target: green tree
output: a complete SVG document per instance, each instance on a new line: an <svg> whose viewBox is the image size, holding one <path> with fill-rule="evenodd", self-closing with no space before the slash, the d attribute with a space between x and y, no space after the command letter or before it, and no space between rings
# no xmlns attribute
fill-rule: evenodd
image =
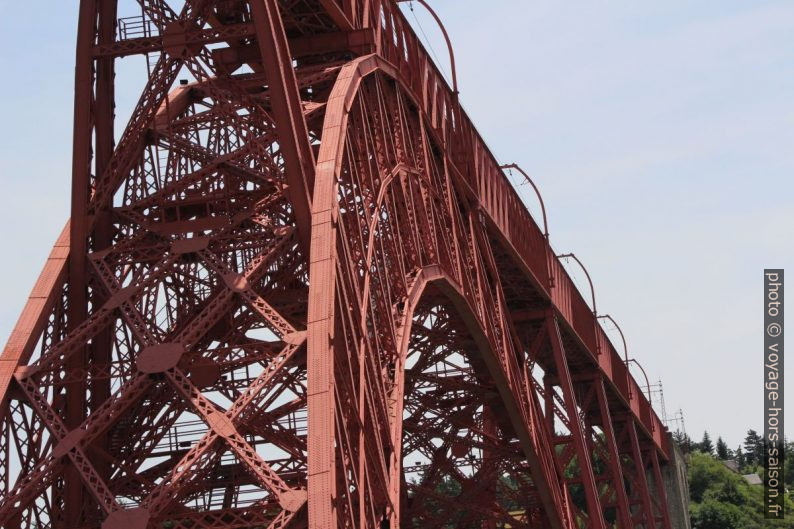
<svg viewBox="0 0 794 529"><path fill-rule="evenodd" d="M712 486L705 494L705 499L713 499L721 502L739 506L745 504L746 500L739 487L738 481L734 479L727 479L720 483Z"/></svg>
<svg viewBox="0 0 794 529"><path fill-rule="evenodd" d="M689 457L688 474L690 489L690 516L693 529L794 529L794 518L789 517L781 520L764 520L763 487L751 485L741 476L729 470L721 463L711 456L695 450ZM786 496L785 501L785 513L794 512L794 502Z"/></svg>
<svg viewBox="0 0 794 529"><path fill-rule="evenodd" d="M714 478L714 470L708 465L701 460L705 455L694 453L692 456L688 472L688 476L690 496L692 501L698 503L703 501L705 493L713 482Z"/></svg>
<svg viewBox="0 0 794 529"><path fill-rule="evenodd" d="M690 513L691 519L692 529L741 529L742 514L739 508L733 505L720 502L715 500L709 499L703 503L692 508Z"/></svg>
<svg viewBox="0 0 794 529"><path fill-rule="evenodd" d="M710 437L707 431L704 431L703 437L701 441L698 446L699 450L707 454L713 455L714 451L714 447Z"/></svg>
<svg viewBox="0 0 794 529"><path fill-rule="evenodd" d="M794 443L787 441L785 449L785 456L783 476L784 483L790 488L794 488Z"/></svg>
<svg viewBox="0 0 794 529"><path fill-rule="evenodd" d="M747 432L744 443L744 448L747 465L751 466L756 465L761 463L763 459L763 443L762 439L756 431L750 428Z"/></svg>
<svg viewBox="0 0 794 529"><path fill-rule="evenodd" d="M719 436L716 445L716 450L717 458L721 460L726 460L730 459L730 451L727 445L724 440Z"/></svg>
<svg viewBox="0 0 794 529"><path fill-rule="evenodd" d="M734 452L734 457L740 470L746 465L746 458L743 449L740 444Z"/></svg>
<svg viewBox="0 0 794 529"><path fill-rule="evenodd" d="M685 433L679 430L677 430L671 434L674 440L682 451L682 452L687 453L690 451L691 445L691 440L689 436Z"/></svg>

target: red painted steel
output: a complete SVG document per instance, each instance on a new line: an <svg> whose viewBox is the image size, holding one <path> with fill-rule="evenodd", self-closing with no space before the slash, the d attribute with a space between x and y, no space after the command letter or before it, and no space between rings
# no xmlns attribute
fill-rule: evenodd
<svg viewBox="0 0 794 529"><path fill-rule="evenodd" d="M78 32L71 220L58 240L0 359L0 526L71 529L476 527L480 528L671 527L660 472L668 457L668 440L661 423L630 373L550 246L547 227L538 228L393 0L187 0L176 11L163 0L139 0L140 18L116 19L125 8L113 0L81 0ZM144 54L149 71L144 90L117 144L114 140L115 59Z"/></svg>

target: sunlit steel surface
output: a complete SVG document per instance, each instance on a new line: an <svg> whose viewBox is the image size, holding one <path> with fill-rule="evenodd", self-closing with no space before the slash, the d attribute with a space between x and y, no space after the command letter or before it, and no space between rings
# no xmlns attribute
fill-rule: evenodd
<svg viewBox="0 0 794 529"><path fill-rule="evenodd" d="M558 259L394 2L373 0L187 1L140 0L140 17L123 16L115 0L81 0L78 33L71 218L58 240L0 359L0 523L5 528L105 529L474 527L481 528L670 527L661 475L669 449L664 428ZM149 71L144 90L117 144L114 140L114 60L144 54Z"/></svg>

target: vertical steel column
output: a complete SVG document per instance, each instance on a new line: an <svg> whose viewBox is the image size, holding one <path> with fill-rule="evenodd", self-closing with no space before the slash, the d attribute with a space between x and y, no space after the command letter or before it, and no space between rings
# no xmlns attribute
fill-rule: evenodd
<svg viewBox="0 0 794 529"><path fill-rule="evenodd" d="M617 497L618 517L620 521L621 527L632 528L631 513L629 503L625 487L624 477L622 472L619 454L611 415L607 400L603 379L600 375L594 382L602 421L602 426L609 453L609 464L612 475Z"/></svg>
<svg viewBox="0 0 794 529"><path fill-rule="evenodd" d="M655 527L655 520L649 490L646 473L635 425L633 418L627 416L626 423L626 427L628 431L632 454L632 459L634 460L637 476L636 484L639 488L646 520L646 529L650 529Z"/></svg>
<svg viewBox="0 0 794 529"><path fill-rule="evenodd" d="M250 4L257 35L257 40L268 84L271 104L275 120L279 144L284 156L288 186L287 193L292 202L302 248L307 251L309 247L311 224L311 195L314 177L315 159L308 138L308 132L305 120L291 55L278 5L276 0L251 0Z"/></svg>
<svg viewBox="0 0 794 529"><path fill-rule="evenodd" d="M554 386L553 382L548 373L543 376L544 392L544 412L546 423L553 440L555 436L555 417Z"/></svg>
<svg viewBox="0 0 794 529"><path fill-rule="evenodd" d="M87 273L86 259L89 227L88 202L90 196L92 152L94 73L93 46L96 40L97 6L96 0L80 0L76 54L72 174L70 239L70 254L68 266L68 330L73 332L87 317ZM64 508L63 519L53 522L67 529L81 525L85 489L78 469L71 464L65 472L64 491ZM75 428L82 422L85 412L86 384L82 379L65 384L66 398L64 424L69 429ZM80 369L83 365L88 347L84 346L68 360L67 369Z"/></svg>
<svg viewBox="0 0 794 529"><path fill-rule="evenodd" d="M546 320L546 327L551 343L560 386L562 390L572 437L578 458L580 475L585 493L590 527L594 529L602 529L606 527L598 497L598 491L593 472L591 458L586 445L573 386L558 326L553 313L549 309Z"/></svg>
<svg viewBox="0 0 794 529"><path fill-rule="evenodd" d="M95 175L103 175L113 154L114 144L115 81L114 57L97 58L96 65L95 138ZM98 44L103 45L112 44L115 40L116 32L117 0L99 0L98 33ZM93 235L93 251L102 250L108 247L112 241L112 225L110 211L112 204L112 197L108 197L110 203L98 205L97 217ZM99 332L93 339L89 353L92 365L108 366L112 360L113 331L109 326ZM110 379L93 380L90 388L91 396L91 408L95 409L109 398L111 393ZM97 457L95 467L104 480L110 478L111 466L109 461ZM92 293L92 306L99 307L105 303L107 296L96 288ZM107 433L101 433L93 444L107 450Z"/></svg>
<svg viewBox="0 0 794 529"><path fill-rule="evenodd" d="M482 428L483 433L492 438L496 437L497 433L495 417L490 406L486 404L483 406L482 419L483 423ZM483 449L483 460L481 470L492 465L492 459L494 455L492 450ZM484 520L480 529L497 529L495 520ZM487 492L489 494L495 496L497 483L493 482L488 485ZM489 474L485 472L486 477Z"/></svg>
<svg viewBox="0 0 794 529"><path fill-rule="evenodd" d="M654 447L650 447L649 450L651 454L651 461L653 466L658 496L660 500L662 508L660 509L662 514L664 529L672 529L671 525L666 493L657 452Z"/></svg>

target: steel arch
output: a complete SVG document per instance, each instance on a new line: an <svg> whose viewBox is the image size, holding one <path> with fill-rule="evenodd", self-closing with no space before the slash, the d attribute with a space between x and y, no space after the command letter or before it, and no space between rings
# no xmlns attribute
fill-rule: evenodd
<svg viewBox="0 0 794 529"><path fill-rule="evenodd" d="M337 186L343 167L343 154L349 112L359 94L359 86L368 79L382 72L406 90L407 84L400 81L398 71L376 55L359 58L343 68L329 99L320 150L313 202L313 218L321 220L312 224L313 240L311 255L328 256L323 261L311 260L310 277L323 277L322 281L310 281L308 333L318 341L309 341L309 405L310 429L313 420L317 422L318 439L328 439L335 436L320 428L333 424L334 411L332 407L333 384L325 378L334 371L333 334L328 333L339 326L334 321L334 286L336 282L335 271L341 267L339 262L350 260L350 256L341 256L337 262L334 258L339 243L334 219L338 218ZM332 463L334 455L326 453L316 462L317 468L313 468L313 458L322 448L309 449L310 486L314 491L313 476L323 477L318 482L317 504L310 503L310 519L316 528L335 526L332 504L329 499L337 496L333 490L334 479L324 477L333 474ZM548 511L555 513L551 518L551 525L561 527L569 520L565 508L559 512L557 505L565 505L565 493L556 486L562 480L560 476L543 475L536 450L543 448L535 445L529 439L529 432L524 432L525 451L535 466L536 478ZM464 288L456 286L458 282L442 271L435 271L436 281L443 281L462 313L469 314L470 328L478 329L483 350L489 350L482 320L477 322L471 300L462 294ZM424 276L427 265L418 274L416 281L423 286L428 280ZM512 414L520 430L524 424L516 409ZM500 360L494 357L491 364L496 372ZM312 371L317 370L318 384L313 385ZM506 378L499 386L506 390L509 386ZM429 267L438 267L440 263L432 263ZM511 395L506 393L505 398L512 401ZM333 447L325 441L326 450ZM552 454L548 453L544 456L550 460ZM391 178L382 185L392 183ZM316 395L316 407L312 406Z"/></svg>
<svg viewBox="0 0 794 529"><path fill-rule="evenodd" d="M0 522L6 529L29 527L126 529L433 526L522 527L670 527L660 468L670 453L661 424L534 222L393 1L188 0L177 13L163 1L141 0L143 35L116 33L116 0L82 0L78 44L72 214L0 359ZM117 146L113 144L114 58L156 54L142 96ZM404 458L418 450L426 455L425 480L410 484ZM460 367L431 375L408 365L409 357ZM460 493L445 491L440 475L454 476ZM175 85L182 71L195 81ZM442 518L456 509L466 516Z"/></svg>

